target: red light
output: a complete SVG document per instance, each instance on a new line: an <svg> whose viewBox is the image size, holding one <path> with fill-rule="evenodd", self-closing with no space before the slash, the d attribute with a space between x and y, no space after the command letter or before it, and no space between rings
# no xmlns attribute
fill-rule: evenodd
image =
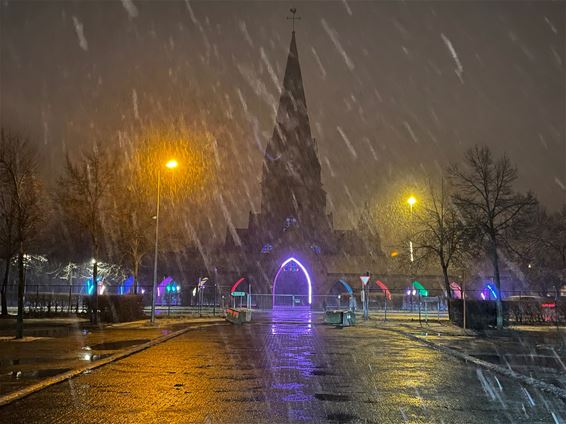
<svg viewBox="0 0 566 424"><path fill-rule="evenodd" d="M556 304L554 303L545 303L541 305L543 308L555 308Z"/></svg>
<svg viewBox="0 0 566 424"><path fill-rule="evenodd" d="M233 293L240 283L244 281L246 279L244 278L240 278L240 279L236 281L234 285L232 287L230 291L230 293Z"/></svg>

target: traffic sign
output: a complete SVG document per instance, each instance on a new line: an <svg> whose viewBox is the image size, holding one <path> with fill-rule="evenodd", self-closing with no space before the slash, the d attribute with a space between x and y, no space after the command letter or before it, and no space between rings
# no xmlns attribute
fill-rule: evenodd
<svg viewBox="0 0 566 424"><path fill-rule="evenodd" d="M360 278L363 284L366 285L368 282L370 278L370 276L368 275L361 275Z"/></svg>
<svg viewBox="0 0 566 424"><path fill-rule="evenodd" d="M232 291L231 296L236 297L242 297L246 295L246 293L244 292L233 292Z"/></svg>

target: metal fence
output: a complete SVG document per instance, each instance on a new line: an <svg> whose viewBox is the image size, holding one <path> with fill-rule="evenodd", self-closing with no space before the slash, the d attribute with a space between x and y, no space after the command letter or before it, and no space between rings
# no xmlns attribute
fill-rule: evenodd
<svg viewBox="0 0 566 424"><path fill-rule="evenodd" d="M312 295L310 304L307 294L282 294L238 292L238 296L231 295L229 286L216 286L212 284L200 290L196 287L181 287L169 290L160 290L156 295L156 306L171 307L215 308L222 309L229 307L246 307L255 309L266 310L276 307L302 307L309 306L314 310L339 309L351 309L358 310L362 309L361 293L338 292L326 295ZM369 292L369 311L378 312L439 313L446 314L448 300L445 291L438 289L419 290L411 287L401 290L384 290L371 286ZM88 295L85 285L26 285L24 307L26 312L35 313L85 313ZM525 291L505 291L502 299L510 305L509 310L510 319L521 323L525 316L538 316L540 321L563 320L565 299L558 293L547 295ZM465 298L471 301L495 300L497 293L484 290L468 290L450 294L452 298ZM7 289L7 303L12 310L17 304L17 286L10 284ZM152 286L140 285L137 292L143 296L143 303L146 307L151 305L151 296ZM102 294L131 294L134 291L130 288L127 293L119 286L106 286Z"/></svg>

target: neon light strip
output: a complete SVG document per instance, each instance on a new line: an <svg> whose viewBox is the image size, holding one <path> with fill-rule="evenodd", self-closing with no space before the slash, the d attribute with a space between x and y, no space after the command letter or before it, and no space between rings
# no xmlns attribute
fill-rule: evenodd
<svg viewBox="0 0 566 424"><path fill-rule="evenodd" d="M382 282L380 280L376 280L376 284L383 290L388 300L391 300L391 295L390 291L386 285Z"/></svg>
<svg viewBox="0 0 566 424"><path fill-rule="evenodd" d="M353 291L349 284L344 281L345 280L339 279L339 281L346 289L349 292L350 296L353 292Z"/></svg>
<svg viewBox="0 0 566 424"><path fill-rule="evenodd" d="M493 287L489 284L485 287L487 287L494 297L495 300L497 300L497 294Z"/></svg>
<svg viewBox="0 0 566 424"><path fill-rule="evenodd" d="M273 282L273 303L275 303L275 287L277 279L281 271L285 265L292 261L296 263L301 269L305 275L307 280L308 286L308 301L309 305L312 304L312 286L310 277L305 267L295 258L291 257L284 261L277 272Z"/></svg>
<svg viewBox="0 0 566 424"><path fill-rule="evenodd" d="M413 288L414 288L418 290L420 295L425 297L428 296L428 290L418 281L414 281L412 284Z"/></svg>
<svg viewBox="0 0 566 424"><path fill-rule="evenodd" d="M236 281L234 285L232 287L230 291L230 293L233 293L239 284L245 280L245 278L240 278L240 279Z"/></svg>

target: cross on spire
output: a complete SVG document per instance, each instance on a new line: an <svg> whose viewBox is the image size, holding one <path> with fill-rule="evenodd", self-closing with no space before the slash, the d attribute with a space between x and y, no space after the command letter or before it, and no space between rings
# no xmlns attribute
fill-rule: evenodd
<svg viewBox="0 0 566 424"><path fill-rule="evenodd" d="M292 16L286 18L287 20L291 20L292 22L292 27L293 33L295 30L295 20L301 20L301 18L300 16L296 16L297 9L295 8L291 8L290 11L292 14Z"/></svg>

